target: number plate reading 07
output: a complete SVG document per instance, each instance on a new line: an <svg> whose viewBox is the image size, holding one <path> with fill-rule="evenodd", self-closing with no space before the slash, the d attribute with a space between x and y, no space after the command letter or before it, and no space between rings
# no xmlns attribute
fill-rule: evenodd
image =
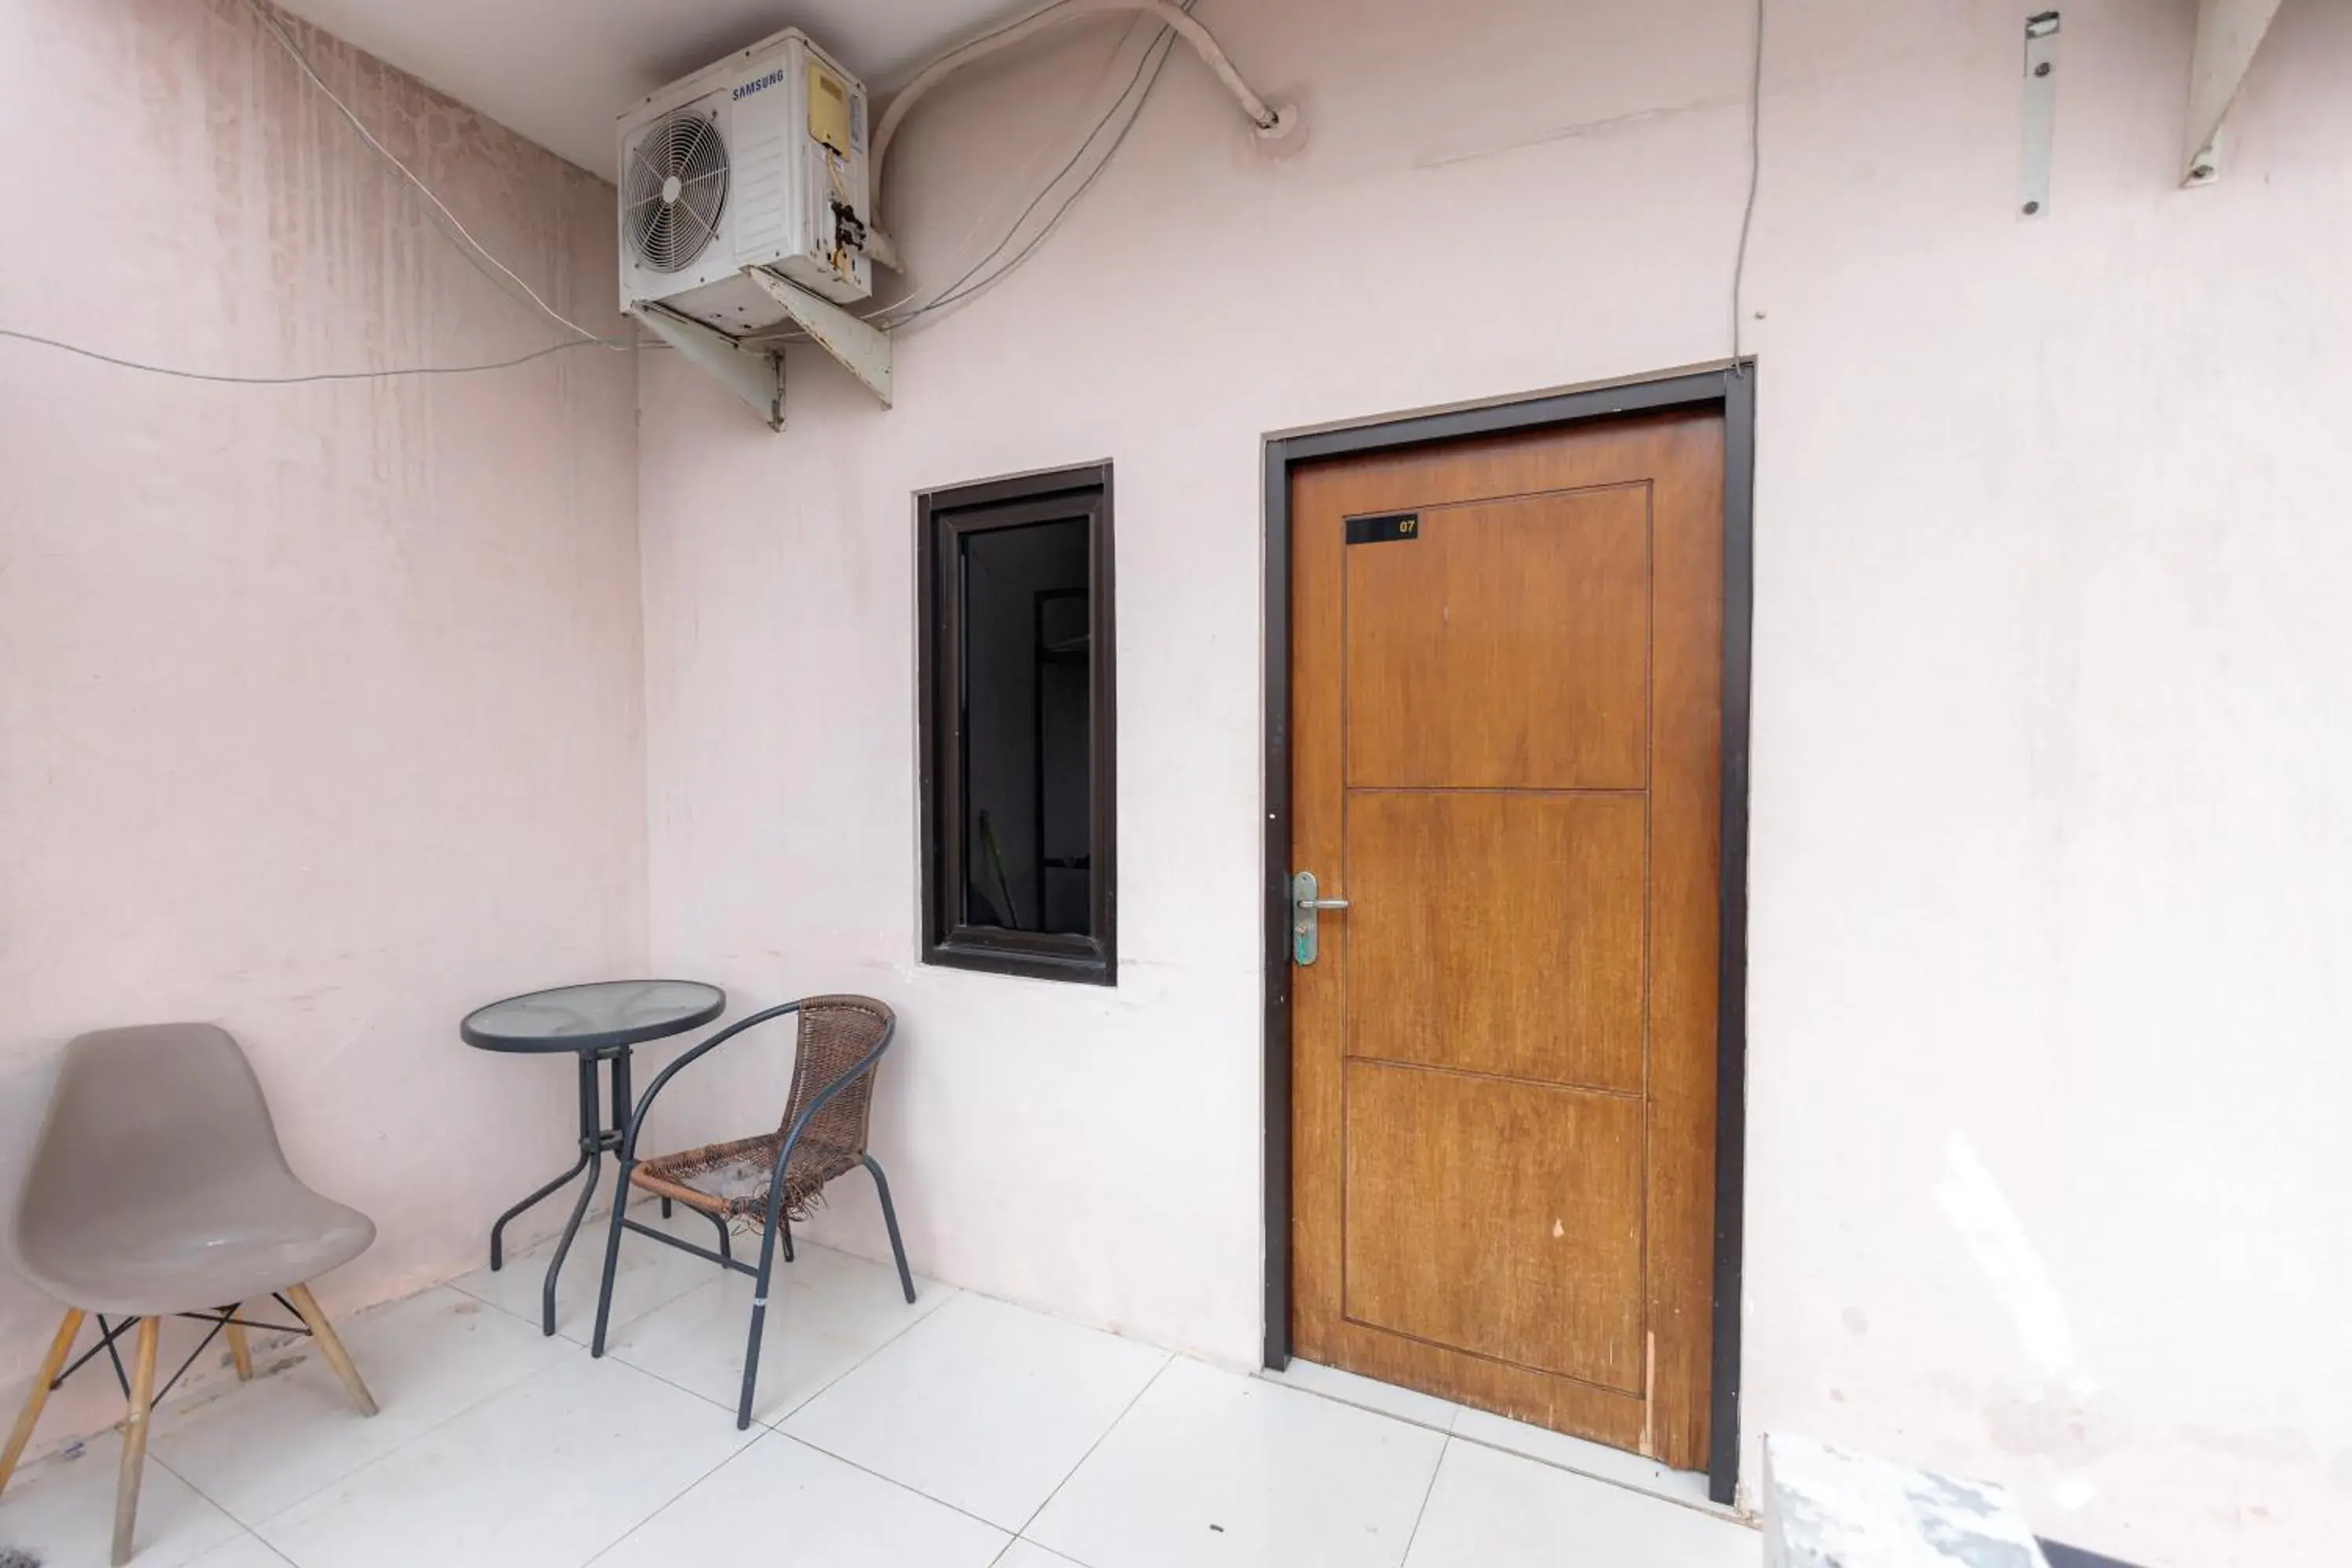
<svg viewBox="0 0 2352 1568"><path fill-rule="evenodd" d="M1419 518L1416 512L1348 518L1346 521L1345 542L1349 545L1412 541L1419 537Z"/></svg>

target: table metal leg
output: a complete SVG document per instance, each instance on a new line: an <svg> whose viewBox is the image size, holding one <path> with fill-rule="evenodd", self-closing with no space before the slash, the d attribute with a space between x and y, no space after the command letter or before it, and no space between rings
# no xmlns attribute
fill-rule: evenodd
<svg viewBox="0 0 2352 1568"><path fill-rule="evenodd" d="M634 1100L631 1085L630 1048L618 1047L610 1058L611 1103L612 1108L610 1137L606 1146L617 1151L625 1140L628 1123L634 1110Z"/></svg>
<svg viewBox="0 0 2352 1568"><path fill-rule="evenodd" d="M603 1152L621 1148L632 1110L629 1048L623 1046L603 1057L610 1062L612 1125L607 1128L600 1103L596 1070L597 1054L583 1053L577 1058L579 1101L580 1156L572 1168L508 1210L494 1224L490 1244L491 1268L495 1271L503 1266L502 1232L508 1222L586 1172L586 1180L561 1234L542 1283L542 1334L553 1336L556 1320L555 1300L562 1267L595 1193Z"/></svg>
<svg viewBox="0 0 2352 1568"><path fill-rule="evenodd" d="M555 1331L556 1312L555 1300L561 1269L596 1190L598 1172L601 1166L601 1152L588 1156L588 1177L574 1205L547 1270L542 1288L542 1335L552 1337Z"/></svg>
<svg viewBox="0 0 2352 1568"><path fill-rule="evenodd" d="M503 1213L494 1224L490 1240L489 1266L493 1272L499 1270L503 1265L502 1233L508 1223L577 1177L590 1164L591 1153L585 1148L569 1170L541 1187Z"/></svg>

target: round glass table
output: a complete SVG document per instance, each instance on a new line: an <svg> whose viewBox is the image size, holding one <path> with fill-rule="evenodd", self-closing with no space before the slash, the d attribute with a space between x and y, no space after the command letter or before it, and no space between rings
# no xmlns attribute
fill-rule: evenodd
<svg viewBox="0 0 2352 1568"><path fill-rule="evenodd" d="M576 1055L579 1095L579 1156L572 1168L511 1206L494 1223L490 1239L490 1268L502 1268L502 1232L508 1222L583 1174L587 1175L549 1267L542 1288L542 1333L554 1334L556 1287L563 1263L593 1196L603 1153L621 1148L631 1113L630 1052L635 1046L689 1031L717 1019L727 1006L725 994L717 986L680 980L639 980L593 983L531 993L492 1003L467 1015L460 1026L461 1039L478 1048L500 1052ZM596 1064L609 1063L611 1113L609 1126L600 1106Z"/></svg>

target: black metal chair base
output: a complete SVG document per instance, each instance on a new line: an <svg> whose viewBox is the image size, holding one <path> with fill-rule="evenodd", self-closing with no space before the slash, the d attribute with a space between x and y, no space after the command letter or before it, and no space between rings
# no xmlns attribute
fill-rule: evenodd
<svg viewBox="0 0 2352 1568"><path fill-rule="evenodd" d="M160 1404L225 1329L231 1326L308 1337L312 1333L295 1307L280 1294L272 1298L297 1320L292 1326L255 1321L236 1315L237 1304L231 1304L214 1312L189 1311L175 1316L213 1325L174 1373L151 1396L150 1405ZM101 1332L99 1342L56 1374L47 1386L52 1393L60 1388L75 1373L103 1352L109 1358L126 1399L131 1395L131 1382L117 1348L118 1339L135 1329L141 1319L130 1318L110 1324L104 1313L90 1314Z"/></svg>
<svg viewBox="0 0 2352 1568"><path fill-rule="evenodd" d="M794 1260L788 1217L778 1213L772 1226L763 1226L761 1265L756 1268L733 1257L728 1225L717 1215L709 1215L720 1229L720 1251L714 1252L625 1215L628 1170L625 1165L616 1194L595 1327L591 1347L593 1357L604 1354L620 1239L624 1231L636 1233L756 1280L737 1422L738 1430L749 1428L755 1391L761 1344L769 1300L773 1250L780 1241L787 1265ZM860 1160L874 1180L904 1298L910 1306L918 1300L885 1172L870 1153Z"/></svg>
<svg viewBox="0 0 2352 1568"><path fill-rule="evenodd" d="M754 1268L734 1258L722 1228L721 1253L715 1254L628 1217L626 1210L635 1158L635 1139L651 1104L672 1077L729 1038L760 1024L800 1011L797 1001L765 1010L736 1022L667 1065L636 1106L621 1149L595 1323L591 1343L592 1356L602 1357L605 1349L620 1244L625 1231L635 1231L755 1279L755 1285L737 1416L739 1431L750 1426L776 1249L781 1239L786 1263L793 1260L789 1217L783 1206L785 1179L793 1148L811 1119L834 1097L872 1070L889 1043L891 1029L887 1024L870 1052L815 1094L786 1131L775 1155L767 1194L759 1265ZM888 1186L882 1166L868 1153L860 1152L860 1162L874 1179L905 1300L913 1305L917 1295Z"/></svg>

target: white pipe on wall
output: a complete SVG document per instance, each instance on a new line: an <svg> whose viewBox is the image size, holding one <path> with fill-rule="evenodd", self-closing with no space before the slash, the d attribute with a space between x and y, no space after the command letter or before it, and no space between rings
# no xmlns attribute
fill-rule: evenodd
<svg viewBox="0 0 2352 1568"><path fill-rule="evenodd" d="M908 111L935 84L962 67L1005 49L1053 26L1090 14L1114 10L1150 12L1180 34L1219 78L1260 134L1274 135L1288 131L1284 118L1248 86L1208 30L1173 0L1059 0L1003 28L945 53L921 69L895 98L876 129L869 163L870 203L875 219L868 231L867 250L876 261L902 271L896 246L879 221L885 159L898 129Z"/></svg>

